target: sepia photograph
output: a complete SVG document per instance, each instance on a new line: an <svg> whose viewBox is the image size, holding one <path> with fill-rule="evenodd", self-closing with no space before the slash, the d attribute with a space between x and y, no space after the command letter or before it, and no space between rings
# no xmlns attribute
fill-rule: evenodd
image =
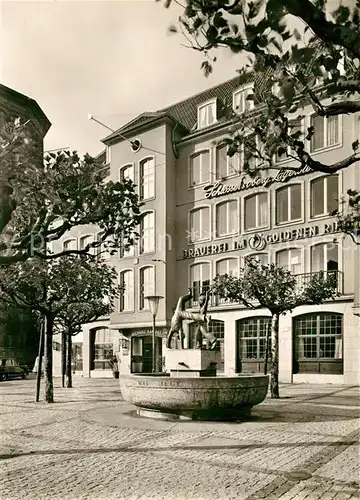
<svg viewBox="0 0 360 500"><path fill-rule="evenodd" d="M0 500L359 500L360 491L360 0L0 0Z"/></svg>

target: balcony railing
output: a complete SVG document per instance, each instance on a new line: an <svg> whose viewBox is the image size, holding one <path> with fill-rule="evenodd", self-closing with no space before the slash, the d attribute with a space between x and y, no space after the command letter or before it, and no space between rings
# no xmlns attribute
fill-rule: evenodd
<svg viewBox="0 0 360 500"><path fill-rule="evenodd" d="M332 270L330 271L322 271L307 273L299 274L295 275L296 281L296 286L298 291L305 287L309 283L310 283L313 277L317 275L322 277L324 281L333 276L337 294L343 295L343 273L337 270ZM209 307L213 307L227 305L231 306L237 303L237 301L230 301L211 294L209 301ZM196 308L199 306L198 302L198 298L200 294L198 286L195 290L190 285L189 289L192 293L194 299L191 300L189 304L191 308ZM202 291L202 293L209 289L210 285L206 285Z"/></svg>
<svg viewBox="0 0 360 500"><path fill-rule="evenodd" d="M303 288L310 283L314 276L318 276L322 277L324 281L328 279L333 279L336 288L336 292L341 295L343 294L343 273L337 270L331 270L327 271L320 271L295 275L298 290L299 289Z"/></svg>

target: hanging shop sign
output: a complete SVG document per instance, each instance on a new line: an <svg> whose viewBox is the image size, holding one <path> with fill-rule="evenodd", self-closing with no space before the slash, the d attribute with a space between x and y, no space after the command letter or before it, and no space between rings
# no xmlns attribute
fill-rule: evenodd
<svg viewBox="0 0 360 500"><path fill-rule="evenodd" d="M298 170L294 170L281 169L275 176L261 177L258 176L253 178L245 177L247 176L241 177L239 184L233 185L225 185L219 181L212 184L209 184L204 187L205 198L211 199L234 193L258 187L267 187L276 182L281 183L285 183L292 178L301 176L312 172L312 168L305 166Z"/></svg>
<svg viewBox="0 0 360 500"><path fill-rule="evenodd" d="M268 245L310 238L320 235L324 235L339 232L337 222L326 223L321 227L317 225L270 233L258 233L239 239L235 239L230 242L223 242L219 244L214 244L198 247L194 247L183 250L183 257L184 259L224 253L230 251L248 249L259 252L265 249Z"/></svg>

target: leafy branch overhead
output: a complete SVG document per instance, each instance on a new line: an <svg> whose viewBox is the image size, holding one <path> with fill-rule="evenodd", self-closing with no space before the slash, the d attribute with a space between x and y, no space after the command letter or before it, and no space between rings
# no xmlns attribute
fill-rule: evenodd
<svg viewBox="0 0 360 500"><path fill-rule="evenodd" d="M203 54L205 59L201 66L207 76L212 70L212 65L216 60L212 50L223 47L242 57L239 61L239 85L255 80L254 91L246 98L255 104L254 108L246 110L240 116L233 116L233 130L227 139L232 145L229 154L234 154L246 141L248 135L255 134L259 142L253 147L247 148L247 154L257 159L257 163L249 162L245 165L250 173L273 166L275 154L286 154L295 162L288 163L284 168L298 170L306 166L315 171L331 174L345 168L360 160L358 145L353 148L353 152L335 163L324 163L314 158L311 152L311 143L314 133L312 124L302 131L293 123L304 114L304 107L310 105L317 116L329 118L343 114L353 114L360 111L360 101L358 92L360 87L360 57L359 0L350 7L340 5L330 13L330 4L323 0L313 2L309 0L256 0L252 1L234 0L188 0L180 17L178 25L171 28L171 32L180 32L187 39L187 46ZM168 8L173 0L166 0L165 4Z"/></svg>
<svg viewBox="0 0 360 500"><path fill-rule="evenodd" d="M93 246L98 248L105 239L111 253L121 244L128 248L138 236L138 227L141 219L139 201L131 180L126 179L122 182L115 182L109 179L109 168L98 160L86 155L81 159L76 152L63 151L48 154L43 163L41 151L23 130L19 134L19 123L5 125L0 134L0 266L22 261L34 256L46 259L72 254L87 254ZM80 250L68 250L55 254L43 252L46 244L60 238L72 228L86 225L96 225L101 231L101 236L98 241L90 243Z"/></svg>

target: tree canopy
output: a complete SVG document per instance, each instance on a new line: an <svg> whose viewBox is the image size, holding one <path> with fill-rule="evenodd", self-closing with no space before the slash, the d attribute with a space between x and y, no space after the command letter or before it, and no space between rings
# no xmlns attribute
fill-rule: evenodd
<svg viewBox="0 0 360 500"><path fill-rule="evenodd" d="M88 155L80 158L76 151L62 151L46 154L44 161L39 147L18 121L14 123L6 123L0 132L0 266L7 265L34 257L48 259L71 254L85 254L106 240L109 248L115 250L121 244L128 248L138 236L137 230L141 219L138 195L135 193L133 181L126 179L121 182L115 182L109 179L109 166ZM47 244L62 237L66 232L74 227L95 224L101 231L101 236L98 241L93 242L78 250L65 250L55 254L45 250Z"/></svg>
<svg viewBox="0 0 360 500"><path fill-rule="evenodd" d="M65 324L66 328L75 330L79 328L79 321L89 322L102 314L107 314L111 312L114 305L114 301L119 294L119 287L116 283L117 274L115 269L110 267L105 263L89 256L76 257L72 256L65 256L48 261L37 257L0 268L0 302L39 312L45 319L45 384L46 402L53 402L52 359L52 345L54 330L59 323Z"/></svg>
<svg viewBox="0 0 360 500"><path fill-rule="evenodd" d="M298 306L320 304L329 299L334 299L338 294L338 276L336 271L326 271L305 275L295 276L288 270L273 264L263 265L257 260L249 259L238 277L225 274L216 276L212 288L213 293L223 299L238 303L250 309L268 309L271 314L271 344L268 335L267 342L271 348L271 397L279 398L278 374L279 358L279 316L290 312ZM268 344L265 348L265 366L267 363L267 354L269 350Z"/></svg>
<svg viewBox="0 0 360 500"><path fill-rule="evenodd" d="M310 145L315 130L312 124L303 132L291 122L301 116L305 105L311 105L317 116L330 118L342 114L352 114L360 111L360 101L358 92L360 87L360 55L359 0L351 7L340 5L330 14L326 0L283 0L256 0L252 1L232 0L187 0L177 26L171 27L171 31L181 31L191 48L204 54L205 59L202 64L205 74L209 74L216 59L212 54L213 49L224 47L235 53L247 56L239 69L239 82L246 82L258 75L263 75L262 84L258 83L246 99L260 105L254 110L248 109L239 117L235 118L233 131L227 139L231 156L245 143L250 157L256 158L258 162L245 162L244 166L249 172L273 166L275 153L287 154L296 161L283 167L295 170L307 166L313 170L325 173L334 173L360 160L359 141L354 141L351 154L332 164L324 163L313 156ZM254 134L261 140L256 146L246 138ZM173 0L166 0L165 5L169 7Z"/></svg>

